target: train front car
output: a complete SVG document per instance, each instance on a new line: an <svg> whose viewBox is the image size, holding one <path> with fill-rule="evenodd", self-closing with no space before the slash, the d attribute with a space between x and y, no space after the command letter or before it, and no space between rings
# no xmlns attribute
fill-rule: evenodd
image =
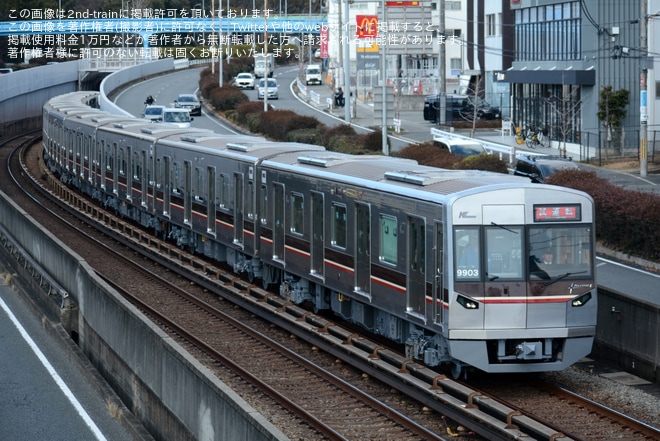
<svg viewBox="0 0 660 441"><path fill-rule="evenodd" d="M456 197L448 205L448 217L449 263L448 286L450 290L447 327L449 351L452 358L490 373L505 372L534 372L562 370L590 353L595 333L597 307L594 256L593 202L587 194L565 188L527 185L517 188L497 189Z"/></svg>

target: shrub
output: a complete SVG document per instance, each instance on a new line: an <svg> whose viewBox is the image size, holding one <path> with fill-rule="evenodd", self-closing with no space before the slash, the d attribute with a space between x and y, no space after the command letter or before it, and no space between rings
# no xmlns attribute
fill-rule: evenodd
<svg viewBox="0 0 660 441"><path fill-rule="evenodd" d="M549 184L559 185L583 191L587 193L594 199L596 215L595 223L597 239L613 249L655 261L660 260L660 237L657 233L657 226L660 222L660 197L654 194L624 189L615 185L604 179L598 178L595 172L590 172L582 170L562 170L554 173L545 181Z"/></svg>
<svg viewBox="0 0 660 441"><path fill-rule="evenodd" d="M509 172L506 163L494 155L490 155L486 153L481 153L483 154L465 157L455 165L455 168L465 170L481 170L499 173L508 174Z"/></svg>
<svg viewBox="0 0 660 441"><path fill-rule="evenodd" d="M274 140L283 141L287 139L288 132L301 129L312 129L317 127L320 123L316 118L312 117L299 115L292 111L286 110L275 110L271 111L260 113L260 119L259 132Z"/></svg>
<svg viewBox="0 0 660 441"><path fill-rule="evenodd" d="M332 138L339 135L346 136L354 136L358 134L351 125L343 124L338 126L330 127L325 126L321 128L321 132L323 137L323 145L327 147L329 146Z"/></svg>
<svg viewBox="0 0 660 441"><path fill-rule="evenodd" d="M331 138L326 146L327 149L331 151L341 152L342 153L355 154L360 148L360 139L359 135L336 135Z"/></svg>
<svg viewBox="0 0 660 441"><path fill-rule="evenodd" d="M362 141L363 149L370 152L382 152L382 132L379 130L370 132L362 136ZM388 152L389 150L389 144L390 146L389 138L387 138Z"/></svg>
<svg viewBox="0 0 660 441"><path fill-rule="evenodd" d="M460 159L452 155L445 149L440 148L431 141L425 143L409 145L398 152L397 156L404 158L413 159L417 161L421 164L440 168L453 169Z"/></svg>
<svg viewBox="0 0 660 441"><path fill-rule="evenodd" d="M322 137L318 129L314 128L308 128L306 129L299 129L291 131L287 135L287 142L296 142L309 144L322 145Z"/></svg>
<svg viewBox="0 0 660 441"><path fill-rule="evenodd" d="M209 67L202 70L200 74L199 86L202 97L209 99L212 90L218 87L218 73L212 73L210 67Z"/></svg>
<svg viewBox="0 0 660 441"><path fill-rule="evenodd" d="M264 107L263 102L259 101L249 101L238 104L236 108L237 116L237 122L242 125L247 125L248 119L248 115L262 112ZM272 108L269 104L267 109L271 110Z"/></svg>
<svg viewBox="0 0 660 441"><path fill-rule="evenodd" d="M209 99L210 104L218 110L224 111L225 110L235 109L238 104L245 102L249 99L241 90L234 86L226 85L221 88L214 89L211 93Z"/></svg>

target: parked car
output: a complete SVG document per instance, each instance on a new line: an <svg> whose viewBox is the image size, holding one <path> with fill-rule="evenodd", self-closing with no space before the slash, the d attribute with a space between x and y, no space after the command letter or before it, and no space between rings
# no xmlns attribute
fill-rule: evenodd
<svg viewBox="0 0 660 441"><path fill-rule="evenodd" d="M444 140L434 140L434 144L449 151L453 155L459 157L464 157L481 154L487 152L482 144L476 141L457 139L448 139Z"/></svg>
<svg viewBox="0 0 660 441"><path fill-rule="evenodd" d="M190 115L189 109L179 108L165 108L163 111L163 115L162 122L163 124L175 126L181 128L189 128L193 119Z"/></svg>
<svg viewBox="0 0 660 441"><path fill-rule="evenodd" d="M568 158L556 156L518 156L514 171L514 175L528 177L533 183L542 183L552 174L557 171L567 169L579 169L578 165L572 161L572 158Z"/></svg>
<svg viewBox="0 0 660 441"><path fill-rule="evenodd" d="M147 105L144 109L142 116L143 118L148 120L152 122L158 122L162 121L163 113L165 106L159 105Z"/></svg>
<svg viewBox="0 0 660 441"><path fill-rule="evenodd" d="M263 78L259 80L258 89L258 99L264 99L264 96L267 92L268 99L274 99L274 100L279 98L278 91L278 85L276 79L269 78L266 86L266 82Z"/></svg>
<svg viewBox="0 0 660 441"><path fill-rule="evenodd" d="M457 120L465 120L469 121L473 119L475 115L474 97L463 95L445 94L445 102L446 120L450 122ZM439 95L426 96L424 103L424 119L428 121L437 122L440 120L440 112L442 108L442 97ZM477 119L491 120L501 118L501 113L500 109L491 105L481 98L477 98L476 115Z"/></svg>
<svg viewBox="0 0 660 441"><path fill-rule="evenodd" d="M234 85L242 89L250 89L254 90L255 86L255 77L252 73L244 72L237 75L234 80Z"/></svg>
<svg viewBox="0 0 660 441"><path fill-rule="evenodd" d="M180 94L175 101L175 107L189 110L191 115L196 115L201 116L201 103L195 94Z"/></svg>

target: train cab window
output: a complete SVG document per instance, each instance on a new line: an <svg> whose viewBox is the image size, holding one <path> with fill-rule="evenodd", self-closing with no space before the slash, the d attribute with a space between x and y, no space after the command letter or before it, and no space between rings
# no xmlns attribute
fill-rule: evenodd
<svg viewBox="0 0 660 441"><path fill-rule="evenodd" d="M485 228L486 277L489 281L500 280L519 280L523 279L523 265L522 254L523 232L522 227L510 226L494 226Z"/></svg>
<svg viewBox="0 0 660 441"><path fill-rule="evenodd" d="M332 223L332 236L331 241L332 245L346 250L347 234L347 224L346 205L333 204L331 209Z"/></svg>
<svg viewBox="0 0 660 441"><path fill-rule="evenodd" d="M397 264L397 252L398 248L397 239L397 222L396 218L389 216L381 216L380 223L380 247L381 251L380 260L387 263L395 265Z"/></svg>
<svg viewBox="0 0 660 441"><path fill-rule="evenodd" d="M589 227L579 226L551 225L553 226L533 227L529 228L529 249L528 256L530 280L549 280L559 278L565 279L578 278L587 278L592 277L593 271L592 259L593 247L591 231Z"/></svg>
<svg viewBox="0 0 660 441"><path fill-rule="evenodd" d="M303 195L298 193L292 193L291 198L291 232L303 235L304 231L304 227L303 223L304 217L304 202Z"/></svg>
<svg viewBox="0 0 660 441"><path fill-rule="evenodd" d="M480 231L478 227L461 227L454 230L454 258L456 263L455 277L456 281L477 281L481 280L481 258L480 235Z"/></svg>

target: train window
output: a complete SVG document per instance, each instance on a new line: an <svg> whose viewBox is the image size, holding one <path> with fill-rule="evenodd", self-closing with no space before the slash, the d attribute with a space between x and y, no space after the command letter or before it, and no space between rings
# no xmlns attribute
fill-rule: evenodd
<svg viewBox="0 0 660 441"><path fill-rule="evenodd" d="M530 278L547 280L561 277L565 279L591 277L593 270L591 262L593 247L590 227L553 225L541 227L529 227L529 248L528 257Z"/></svg>
<svg viewBox="0 0 660 441"><path fill-rule="evenodd" d="M180 166L177 162L173 162L172 166L171 183L170 187L174 193L180 193L180 183L181 173Z"/></svg>
<svg viewBox="0 0 660 441"><path fill-rule="evenodd" d="M137 182L141 182L142 171L141 160L140 156L138 152L134 152L133 155L132 168L133 168L132 172L133 180Z"/></svg>
<svg viewBox="0 0 660 441"><path fill-rule="evenodd" d="M523 240L522 227L508 226L497 226L485 228L486 264L486 277L490 280L516 279L520 281L523 277L522 242Z"/></svg>
<svg viewBox="0 0 660 441"><path fill-rule="evenodd" d="M119 168L118 173L123 176L126 174L126 167L127 165L124 148L120 148L119 151L118 162Z"/></svg>
<svg viewBox="0 0 660 441"><path fill-rule="evenodd" d="M346 205L333 204L331 209L332 221L332 237L331 241L332 245L345 249L347 240L347 224Z"/></svg>
<svg viewBox="0 0 660 441"><path fill-rule="evenodd" d="M397 239L397 222L396 218L389 216L381 216L380 223L380 248L381 252L380 259L381 261L395 265L397 264L397 252L398 248Z"/></svg>
<svg viewBox="0 0 660 441"><path fill-rule="evenodd" d="M194 193L196 201L203 201L203 190L202 192L203 184L203 174L201 169L195 166L194 175Z"/></svg>
<svg viewBox="0 0 660 441"><path fill-rule="evenodd" d="M154 179L156 188L160 189L162 186L161 181L162 183L162 166L161 159L157 158L155 162Z"/></svg>
<svg viewBox="0 0 660 441"><path fill-rule="evenodd" d="M481 279L481 267L480 242L480 231L478 227L463 227L461 228L456 228L454 234L454 258L456 263L455 277L457 281L477 281Z"/></svg>
<svg viewBox="0 0 660 441"><path fill-rule="evenodd" d="M260 211L261 217L260 215L260 220L261 224L267 224L268 204L268 194L266 185L262 185L261 188Z"/></svg>
<svg viewBox="0 0 660 441"><path fill-rule="evenodd" d="M303 195L298 193L292 193L291 198L291 232L303 235L304 231L304 227L303 223L304 217L304 202Z"/></svg>
<svg viewBox="0 0 660 441"><path fill-rule="evenodd" d="M256 200L255 202L255 187L253 181L248 181L247 190L247 217L253 221L255 217Z"/></svg>
<svg viewBox="0 0 660 441"><path fill-rule="evenodd" d="M227 175L221 175L220 178L219 207L227 209L229 206L229 179Z"/></svg>

